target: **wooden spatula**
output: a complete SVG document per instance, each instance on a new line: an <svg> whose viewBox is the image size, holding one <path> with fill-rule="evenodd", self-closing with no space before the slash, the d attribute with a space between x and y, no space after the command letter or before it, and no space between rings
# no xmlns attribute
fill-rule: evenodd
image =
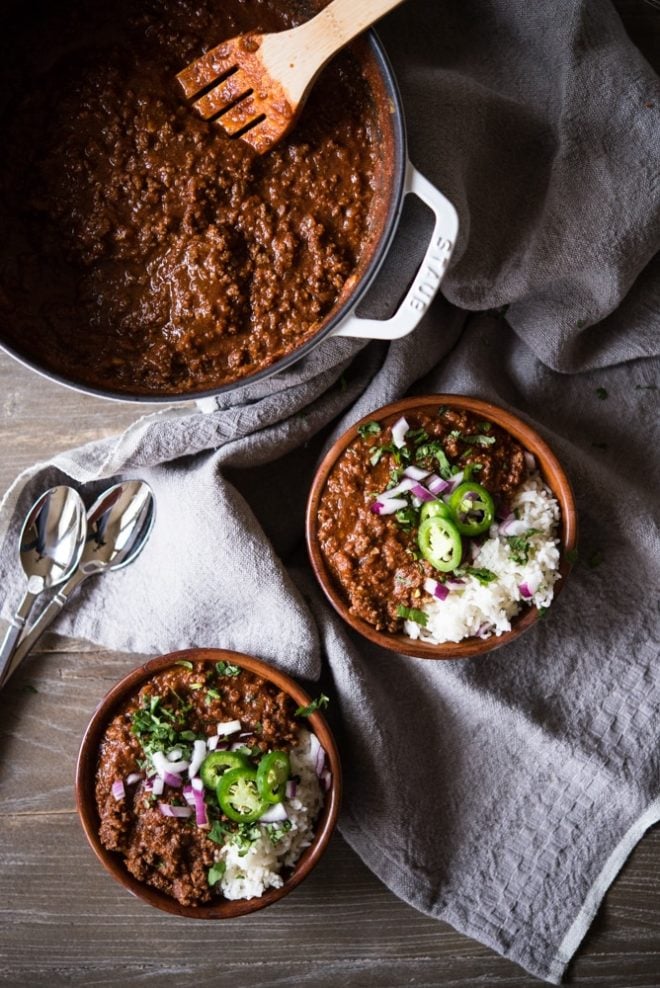
<svg viewBox="0 0 660 988"><path fill-rule="evenodd" d="M265 153L292 128L316 76L333 55L357 35L404 0L334 0L311 20L293 29L271 34L250 33L227 40L200 57L176 76L186 96L194 101L193 106L206 119L215 119L230 136L243 139L259 153Z"/></svg>

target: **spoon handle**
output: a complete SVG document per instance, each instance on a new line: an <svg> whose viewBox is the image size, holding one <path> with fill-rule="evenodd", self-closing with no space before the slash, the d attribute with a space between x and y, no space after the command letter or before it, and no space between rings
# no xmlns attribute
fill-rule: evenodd
<svg viewBox="0 0 660 988"><path fill-rule="evenodd" d="M13 670L11 666L11 660L29 614L37 595L29 590L27 590L12 619L0 649L0 688L4 685Z"/></svg>
<svg viewBox="0 0 660 988"><path fill-rule="evenodd" d="M20 639L9 661L5 679L11 677L28 653L48 627L57 617L75 589L89 575L77 570L52 599L29 629Z"/></svg>

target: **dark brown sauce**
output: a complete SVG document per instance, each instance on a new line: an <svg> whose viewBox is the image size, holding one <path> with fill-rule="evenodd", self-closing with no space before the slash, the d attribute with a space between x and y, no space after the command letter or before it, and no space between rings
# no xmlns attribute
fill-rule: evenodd
<svg viewBox="0 0 660 988"><path fill-rule="evenodd" d="M294 25L324 6L323 0L175 0L97 4L71 0L25 26L9 24L13 46L33 54L16 60L30 74L9 80L17 93L2 121L5 148L0 165L0 333L18 352L79 383L123 393L162 395L206 390L252 375L301 345L317 332L356 269L370 235L377 148L376 112L357 59L346 51L325 70L293 135L264 157L198 117L183 100L174 76L190 61L223 39L249 29L276 30Z"/></svg>

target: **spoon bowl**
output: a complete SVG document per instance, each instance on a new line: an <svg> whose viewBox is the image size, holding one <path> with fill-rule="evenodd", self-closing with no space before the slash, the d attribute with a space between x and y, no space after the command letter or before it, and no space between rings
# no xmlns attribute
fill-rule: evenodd
<svg viewBox="0 0 660 988"><path fill-rule="evenodd" d="M48 490L38 498L26 517L20 537L20 560L28 582L26 591L11 621L0 650L0 687L5 682L15 667L12 660L28 617L37 596L45 590L53 588L68 580L75 571L79 563L85 542L87 525L84 505L79 495L73 488L62 485Z"/></svg>
<svg viewBox="0 0 660 988"><path fill-rule="evenodd" d="M155 499L149 484L140 480L129 480L111 486L100 495L87 512L86 537L77 569L71 573L66 583L50 602L19 643L15 651L8 674L14 671L49 625L53 622L76 588L89 577L125 567L135 560L149 540L155 519Z"/></svg>

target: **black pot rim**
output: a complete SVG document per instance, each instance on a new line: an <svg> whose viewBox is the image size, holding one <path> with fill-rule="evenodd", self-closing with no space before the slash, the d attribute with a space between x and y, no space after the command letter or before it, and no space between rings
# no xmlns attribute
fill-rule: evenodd
<svg viewBox="0 0 660 988"><path fill-rule="evenodd" d="M75 391L106 399L128 403L169 405L176 403L197 401L231 392L264 380L288 368L310 353L321 342L333 333L350 312L359 304L374 281L394 239L403 205L405 177L408 159L405 121L401 96L391 63L376 32L371 28L365 36L385 83L385 88L394 108L393 119L394 147L391 194L381 239L367 267L350 295L321 330L302 345L268 367L252 375L221 386L203 390L170 395L138 395L99 388L76 382L54 371L46 369L30 358L18 352L0 338L0 348L21 364L43 377Z"/></svg>

